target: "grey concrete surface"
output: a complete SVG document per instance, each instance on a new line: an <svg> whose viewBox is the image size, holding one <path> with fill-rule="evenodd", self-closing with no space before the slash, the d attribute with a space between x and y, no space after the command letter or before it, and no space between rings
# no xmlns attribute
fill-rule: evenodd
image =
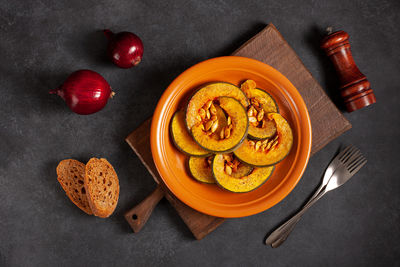
<svg viewBox="0 0 400 267"><path fill-rule="evenodd" d="M400 66L400 1L207 1L76 1L11 1L1 0L0 5L0 149L0 266L385 266L400 266L400 164L399 160L400 114L399 102ZM155 188L154 182L124 140L130 132L151 115L162 92L174 78L187 68L205 59L229 54L269 22L274 23L323 87L335 100L337 83L333 69L318 48L317 30L332 25L349 33L356 63L369 79L378 99L378 104L345 116L353 123L353 129L331 143L311 159L305 174L291 194L280 203L266 212L250 217L230 220L200 242L195 241L172 207L163 199L140 234L132 234L122 215L130 207L141 200ZM55 171L57 162L65 158L76 158L85 162L92 156L107 157L119 173L121 189L120 200L114 216L106 220L85 215L68 200L57 182ZM300 206L319 183L323 170L339 146L351 143L359 147L367 156L369 163L359 174L343 187L331 193L310 210L284 245L276 250L263 245L263 237ZM83 68L89 68L101 73L118 93L102 112L88 116L79 116L71 112L60 98L47 94L48 90L57 87L71 72ZM115 31L133 31L143 39L145 50L143 61L137 68L126 70L115 68L105 57L106 40L99 30L109 28Z"/></svg>

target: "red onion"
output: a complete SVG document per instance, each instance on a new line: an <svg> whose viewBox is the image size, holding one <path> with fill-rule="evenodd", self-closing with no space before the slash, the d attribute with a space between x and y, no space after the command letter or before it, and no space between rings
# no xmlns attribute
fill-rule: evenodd
<svg viewBox="0 0 400 267"><path fill-rule="evenodd" d="M136 35L132 33L128 32L122 32L115 34L110 31L111 30L105 29L104 33L109 40L108 49L108 55L115 65L121 68L130 68L139 64L142 58L143 54L143 44L140 38Z"/></svg>
<svg viewBox="0 0 400 267"><path fill-rule="evenodd" d="M90 70L79 70L72 73L60 87L49 92L52 94L56 94L63 98L70 109L77 114L86 115L94 113L103 109L109 99L115 94L106 80L99 74Z"/></svg>

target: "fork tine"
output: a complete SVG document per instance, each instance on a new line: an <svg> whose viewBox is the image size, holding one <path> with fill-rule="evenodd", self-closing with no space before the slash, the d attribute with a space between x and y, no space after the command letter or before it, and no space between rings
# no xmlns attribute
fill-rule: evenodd
<svg viewBox="0 0 400 267"><path fill-rule="evenodd" d="M363 161L362 161L358 164L351 170L350 171L351 174L353 175L359 171L367 162L367 161L364 157Z"/></svg>
<svg viewBox="0 0 400 267"><path fill-rule="evenodd" d="M345 161L346 162L348 163L349 162L355 158L359 153L361 153L359 149L355 147L354 148L351 154L352 155L349 155Z"/></svg>
<svg viewBox="0 0 400 267"><path fill-rule="evenodd" d="M346 163L355 153L359 151L357 148L353 147L352 148L341 160L342 163Z"/></svg>
<svg viewBox="0 0 400 267"><path fill-rule="evenodd" d="M348 167L351 165L357 160L361 157L363 157L362 153L358 150L356 151L355 151L351 157L346 161L345 165Z"/></svg>
<svg viewBox="0 0 400 267"><path fill-rule="evenodd" d="M350 145L346 147L347 148L343 150L343 154L340 156L339 160L345 159L344 158L348 155L349 155L354 148L354 146Z"/></svg>
<svg viewBox="0 0 400 267"><path fill-rule="evenodd" d="M362 156L360 156L354 160L351 164L346 165L346 167L349 171L358 165L361 161L365 160L365 157L361 155Z"/></svg>
<svg viewBox="0 0 400 267"><path fill-rule="evenodd" d="M341 158L352 146L353 145L348 145L348 146L344 148L344 149L340 151L336 157L337 158Z"/></svg>

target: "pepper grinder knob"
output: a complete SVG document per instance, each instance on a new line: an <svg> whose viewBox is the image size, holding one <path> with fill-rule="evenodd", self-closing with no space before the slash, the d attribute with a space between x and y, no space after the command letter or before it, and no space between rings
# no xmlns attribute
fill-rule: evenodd
<svg viewBox="0 0 400 267"><path fill-rule="evenodd" d="M333 63L339 77L341 85L340 89L340 93L348 112L352 112L372 104L376 102L376 98L365 75L361 73L354 61L350 48L349 37L348 33L341 31L332 32L332 28L327 28L328 34L321 42L321 47L326 53Z"/></svg>

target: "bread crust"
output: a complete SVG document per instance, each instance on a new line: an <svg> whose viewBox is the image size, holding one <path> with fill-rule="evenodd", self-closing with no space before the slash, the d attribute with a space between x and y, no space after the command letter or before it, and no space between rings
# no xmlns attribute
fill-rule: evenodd
<svg viewBox="0 0 400 267"><path fill-rule="evenodd" d="M85 180L84 185L86 189L89 204L92 211L94 215L103 218L109 217L114 211L117 205L119 196L119 182L118 177L112 165L105 159L91 158L86 165L85 170Z"/></svg>
<svg viewBox="0 0 400 267"><path fill-rule="evenodd" d="M61 161L58 165L56 169L57 175L57 179L63 189L70 200L79 208L87 214L92 215L93 213L90 207L87 196L86 191L84 187L85 164L73 159L66 159Z"/></svg>

